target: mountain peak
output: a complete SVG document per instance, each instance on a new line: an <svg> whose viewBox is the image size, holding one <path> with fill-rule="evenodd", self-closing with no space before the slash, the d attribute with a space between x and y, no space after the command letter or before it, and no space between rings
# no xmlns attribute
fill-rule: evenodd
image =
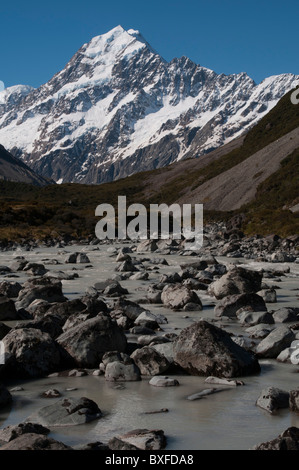
<svg viewBox="0 0 299 470"><path fill-rule="evenodd" d="M0 142L9 150L27 162L38 172L57 181L89 182L96 183L109 181L140 171L163 166L182 159L201 156L240 135L250 128L272 108L282 96L299 82L299 76L286 75L271 77L258 86L246 73L228 75L218 74L195 63L186 57L166 62L154 51L137 29L126 29L119 25L102 35L95 37L81 47L64 68L47 83L31 93L29 89L17 88L0 108Z"/></svg>

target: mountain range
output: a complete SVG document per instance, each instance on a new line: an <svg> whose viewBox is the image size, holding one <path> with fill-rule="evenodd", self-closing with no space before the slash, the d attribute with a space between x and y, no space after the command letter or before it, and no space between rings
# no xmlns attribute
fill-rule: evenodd
<svg viewBox="0 0 299 470"><path fill-rule="evenodd" d="M150 204L195 203L203 203L205 223L217 220L225 223L228 227L241 229L247 234L277 234L284 237L299 234L299 106L291 103L292 90L282 98L275 107L244 135L201 157L180 161L159 169L138 173L116 181L97 185L77 183L51 184L41 187L8 181L0 181L0 240L6 245L9 241L43 239L55 241L86 237L93 238L96 224L95 209L100 203L110 203L117 209L118 195L127 196L127 204L142 203L149 209Z"/></svg>
<svg viewBox="0 0 299 470"><path fill-rule="evenodd" d="M291 74L272 76L257 84L245 73L229 75L219 74L199 65L184 57L167 62L151 47L137 30L126 30L119 26L105 34L94 38L88 43L83 45L62 70L45 84L36 89L25 85L10 87L0 93L0 144L45 178L50 178L59 183L73 182L93 184L113 181L139 172L163 167L175 162L192 158L206 162L215 150L238 139L242 142L245 134L269 112L287 92L299 84L299 76ZM222 203L225 210L231 204L228 199ZM211 197L208 189L204 194L207 203ZM277 166L280 160L277 156Z"/></svg>

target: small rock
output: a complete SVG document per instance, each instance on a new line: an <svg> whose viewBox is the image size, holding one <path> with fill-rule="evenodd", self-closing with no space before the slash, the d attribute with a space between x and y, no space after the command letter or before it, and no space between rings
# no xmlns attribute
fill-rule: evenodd
<svg viewBox="0 0 299 470"><path fill-rule="evenodd" d="M284 391L280 389L274 387L270 387L263 390L256 403L256 405L263 409L264 409L270 413L274 412L281 408L289 408L289 400L290 396L289 392Z"/></svg>
<svg viewBox="0 0 299 470"><path fill-rule="evenodd" d="M149 384L154 386L161 387L178 386L179 384L179 382L175 379L164 376L154 376L149 382Z"/></svg>

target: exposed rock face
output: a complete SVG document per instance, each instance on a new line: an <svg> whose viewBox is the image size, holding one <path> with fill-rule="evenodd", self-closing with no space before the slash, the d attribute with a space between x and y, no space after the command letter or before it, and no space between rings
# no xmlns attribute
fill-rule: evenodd
<svg viewBox="0 0 299 470"><path fill-rule="evenodd" d="M45 186L51 182L42 177L37 174L31 169L21 160L15 157L10 153L0 144L0 180L9 181L20 182L37 185L38 186ZM0 111L2 107L0 103Z"/></svg>
<svg viewBox="0 0 299 470"><path fill-rule="evenodd" d="M5 367L5 374L12 377L37 377L46 375L59 366L60 360L60 355L58 347L52 339L47 333L43 333L37 329L27 328L11 330L3 339L5 350L9 357L6 362Z"/></svg>
<svg viewBox="0 0 299 470"><path fill-rule="evenodd" d="M142 375L151 376L159 375L168 370L170 366L170 364L166 358L166 357L161 354L153 348L148 346L136 350L131 356L134 361L140 370Z"/></svg>
<svg viewBox="0 0 299 470"><path fill-rule="evenodd" d="M0 296L0 321L14 320L18 319L18 317L15 306L14 302L12 300L5 296Z"/></svg>
<svg viewBox="0 0 299 470"><path fill-rule="evenodd" d="M37 424L35 424L28 422L24 422L26 423L21 423L17 425L11 425L4 428L0 430L0 441L9 442L15 439L24 434L30 433L47 435L50 431L49 429Z"/></svg>
<svg viewBox="0 0 299 470"><path fill-rule="evenodd" d="M270 441L259 444L254 447L253 450L267 450L271 451L276 450L299 450L299 428L294 427L290 427L280 435L276 438Z"/></svg>
<svg viewBox="0 0 299 470"><path fill-rule="evenodd" d="M276 328L265 338L259 344L256 349L257 355L261 357L271 358L275 358L286 348L290 346L293 340L295 340L295 336L293 332L289 328L284 326L281 326Z"/></svg>
<svg viewBox="0 0 299 470"><path fill-rule="evenodd" d="M126 31L119 26L103 35L93 38L88 44L84 44L64 68L47 83L35 90L24 86L11 87L1 92L0 117L0 141L16 156L20 155L36 171L57 181L71 182L100 183L124 177L131 173L166 166L178 159L199 156L231 140L248 129L266 114L277 101L298 82L298 76L287 74L271 77L258 85L245 73L230 75L218 75L213 71L194 63L185 57L167 62L152 49L138 31Z"/></svg>
<svg viewBox="0 0 299 470"><path fill-rule="evenodd" d="M225 297L220 300L216 306L214 310L216 316L220 316L235 317L237 313L240 309L249 310L256 312L267 311L265 303L262 297L254 293L246 294L233 295Z"/></svg>
<svg viewBox="0 0 299 470"><path fill-rule="evenodd" d="M141 380L140 372L137 366L133 363L129 364L125 364L116 360L115 362L111 362L107 364L105 371L105 378L107 381L118 382L136 381Z"/></svg>
<svg viewBox="0 0 299 470"><path fill-rule="evenodd" d="M72 448L56 440L43 435L44 434L27 433L21 436L8 443L3 445L0 450L7 450L11 451L18 450L35 450L39 451L44 450L70 450Z"/></svg>
<svg viewBox="0 0 299 470"><path fill-rule="evenodd" d="M291 390L290 393L289 405L291 410L297 412L299 412L299 388L295 390Z"/></svg>
<svg viewBox="0 0 299 470"><path fill-rule="evenodd" d="M235 343L227 332L205 321L201 321L191 325L183 330L173 343L174 361L190 374L194 375L224 377L229 378L257 373L261 370L258 362L253 355Z"/></svg>
<svg viewBox="0 0 299 470"><path fill-rule="evenodd" d="M126 348L126 338L124 334L117 325L109 317L99 314L94 318L87 320L81 324L69 329L59 337L57 338L57 342L62 346L76 366L93 368L98 366L105 352L110 351L115 351L124 352Z"/></svg>
<svg viewBox="0 0 299 470"><path fill-rule="evenodd" d="M62 426L69 426L78 425L90 422L101 417L102 415L101 411L95 402L85 397L78 399L69 397L67 398L63 398L54 403L39 410L29 418L33 422L45 426L57 427Z"/></svg>
<svg viewBox="0 0 299 470"><path fill-rule="evenodd" d="M133 446L139 450L160 450L166 448L166 438L163 431L161 430L136 429L125 434L117 437L117 439L123 443ZM132 450L132 447L121 446L119 442L115 443L112 439L108 444L109 448L115 450ZM115 447L117 443L118 448Z"/></svg>
<svg viewBox="0 0 299 470"><path fill-rule="evenodd" d="M22 289L19 293L17 300L16 305L18 309L24 308L26 309L31 303L37 299L44 300L50 303L55 302L63 302L67 301L62 292L62 285L60 281L54 280L50 278L42 278L32 281L28 282L24 284Z"/></svg>
<svg viewBox="0 0 299 470"><path fill-rule="evenodd" d="M161 295L162 303L174 309L182 309L189 304L194 304L198 310L202 310L202 304L199 298L195 292L191 290L186 287L179 285L167 285L163 290Z"/></svg>
<svg viewBox="0 0 299 470"><path fill-rule="evenodd" d="M289 392L284 391L274 387L269 387L261 392L261 394L257 400L256 405L264 409L270 413L274 412L281 408L289 408L289 400L290 396Z"/></svg>
<svg viewBox="0 0 299 470"><path fill-rule="evenodd" d="M217 299L221 299L224 297L237 294L245 294L259 291L261 288L262 274L257 272L238 267L235 267L223 276L218 280L214 281L209 287L209 292L214 295Z"/></svg>

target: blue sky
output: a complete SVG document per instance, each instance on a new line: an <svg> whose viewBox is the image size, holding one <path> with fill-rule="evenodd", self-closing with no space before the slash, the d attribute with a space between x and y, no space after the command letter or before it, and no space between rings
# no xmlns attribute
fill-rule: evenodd
<svg viewBox="0 0 299 470"><path fill-rule="evenodd" d="M126 28L138 29L157 52L167 60L184 55L196 62L217 72L228 74L246 71L257 83L268 76L288 72L299 74L298 51L299 0L250 0L218 0L214 1L200 0L142 0L115 0L111 1L93 0L53 0L49 2L31 0L23 1L16 0L12 2L1 2L0 11L1 24L0 33L1 46L0 51L0 78L7 87L17 84L27 84L36 87L47 81L57 72L62 69L76 51L93 37L106 32L119 24Z"/></svg>

